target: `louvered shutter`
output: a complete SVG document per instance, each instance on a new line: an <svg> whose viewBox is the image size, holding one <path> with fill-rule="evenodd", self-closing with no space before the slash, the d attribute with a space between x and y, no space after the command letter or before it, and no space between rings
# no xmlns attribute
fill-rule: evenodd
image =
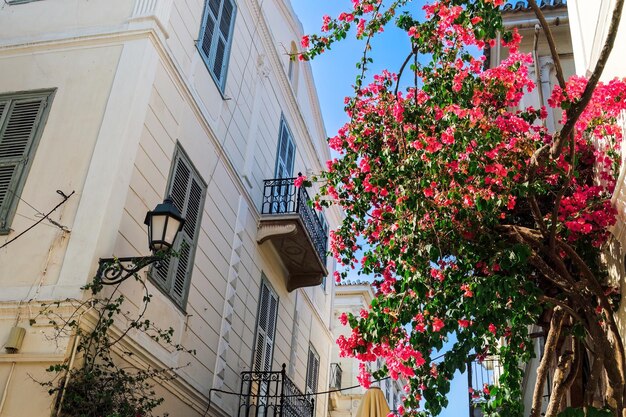
<svg viewBox="0 0 626 417"><path fill-rule="evenodd" d="M206 187L200 177L182 151L177 150L168 189L167 195L171 197L175 206L182 214L185 219L183 230L179 233L173 249L178 252L178 256L170 258L164 262L162 267L153 271L152 276L158 285L171 296L178 305L184 306L190 284L191 274L193 267L193 257L197 243L197 237L199 230Z"/></svg>
<svg viewBox="0 0 626 417"><path fill-rule="evenodd" d="M288 178L293 175L293 171L295 155L295 145L288 128L284 120L281 120L279 132L279 136L275 172L275 178Z"/></svg>
<svg viewBox="0 0 626 417"><path fill-rule="evenodd" d="M289 178L293 176L293 169L295 154L295 145L285 121L281 117L275 169L275 178ZM292 184L278 186L274 190L275 196L272 208L272 213L281 213L290 212L296 209L295 205L295 201L290 195L293 191Z"/></svg>
<svg viewBox="0 0 626 417"><path fill-rule="evenodd" d="M309 348L307 365L306 386L306 394L312 394L316 392L318 388L319 372L320 363L319 356L311 345Z"/></svg>
<svg viewBox="0 0 626 417"><path fill-rule="evenodd" d="M201 213L203 197L203 189L196 178L191 178L187 195L185 211L182 212L186 220L183 229L180 234L179 256L177 259L177 264L173 278L172 289L172 296L182 304L185 302L190 283L192 264L192 250L195 248L197 239L197 229L200 225Z"/></svg>
<svg viewBox="0 0 626 417"><path fill-rule="evenodd" d="M257 372L271 371L273 354L273 349L275 337L277 313L278 309L278 298L264 281L261 283L261 291L260 296L255 350L253 370Z"/></svg>
<svg viewBox="0 0 626 417"><path fill-rule="evenodd" d="M207 60L211 55L211 51L213 38L213 34L219 14L220 4L220 0L208 0L206 3L203 25L201 31L200 48Z"/></svg>
<svg viewBox="0 0 626 417"><path fill-rule="evenodd" d="M224 89L226 71L230 49L233 25L235 14L235 4L230 0L207 0L205 7L203 23L201 28L199 48L202 56L220 88Z"/></svg>
<svg viewBox="0 0 626 417"><path fill-rule="evenodd" d="M28 161L34 148L34 144L40 130L39 127L47 102L48 93L46 96L33 96L21 98L0 99L0 230L8 230L13 207L17 204L17 197L19 189L25 178Z"/></svg>

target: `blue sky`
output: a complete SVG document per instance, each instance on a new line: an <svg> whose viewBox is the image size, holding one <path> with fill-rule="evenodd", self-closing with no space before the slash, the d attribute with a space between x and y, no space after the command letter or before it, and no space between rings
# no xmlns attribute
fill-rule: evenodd
<svg viewBox="0 0 626 417"><path fill-rule="evenodd" d="M317 57L311 62L327 133L332 136L348 120L344 112L344 97L352 95L352 86L358 72L356 65L363 52L364 43L349 37L343 41L333 46L331 50ZM385 68L396 73L409 51L410 45L406 33L390 28L373 40L370 56L374 59L374 64L370 66L370 74L374 74ZM348 10L350 6L350 0L291 0L292 5L303 25L306 33L314 33L320 30L323 15L337 16L340 12ZM468 402L467 379L465 375L457 374L452 382L448 408L439 415L443 417L468 417ZM425 0L415 0L412 7L418 12Z"/></svg>

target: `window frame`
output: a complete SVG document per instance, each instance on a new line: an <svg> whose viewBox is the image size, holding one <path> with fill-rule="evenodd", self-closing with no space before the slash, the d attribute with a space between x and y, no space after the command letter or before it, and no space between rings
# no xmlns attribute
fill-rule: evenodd
<svg viewBox="0 0 626 417"><path fill-rule="evenodd" d="M23 156L25 161L21 168L16 170L17 176L11 178L10 184L15 184L12 192L9 186L7 193L6 201L8 201L8 207L4 216L2 214L2 207L0 207L0 235L6 235L12 232L11 225L14 218L34 160L48 117L53 99L56 92L56 89L43 89L27 91L13 92L0 94L0 102L5 102L9 104L15 100L41 99L43 108L41 109L35 122L35 126L31 133L32 137ZM6 121L8 121L8 107L6 112L0 113L0 138L4 131ZM0 156L0 166L9 162L2 162L2 156Z"/></svg>
<svg viewBox="0 0 626 417"><path fill-rule="evenodd" d="M220 3L218 13L211 37L211 44L209 47L209 55L205 54L203 46L208 19L213 17L209 16L210 0L205 0L204 3L202 17L198 39L196 42L196 47L201 58L204 64L216 85L223 99L227 98L224 95L233 40L234 30L237 13L237 3L233 0L218 0ZM223 66L220 79L217 77L213 69L215 62L217 43L220 36L220 23L225 1L230 1L233 7L228 36L225 40L225 44L222 65Z"/></svg>
<svg viewBox="0 0 626 417"><path fill-rule="evenodd" d="M273 359L274 351L276 342L277 322L280 305L280 298L269 281L264 273L261 274L261 282L259 288L259 294L257 310L257 314L254 334L255 334L253 347L252 348L252 363L250 369L254 372L263 372L272 371ZM267 289L270 297L274 297L276 301L276 310L274 316L272 325L273 329L272 348L269 357L269 369L256 369L257 346L259 342L260 331L260 325L262 302L263 289L264 285ZM263 338L267 340L267 330L265 328ZM268 319L270 318L268 309Z"/></svg>
<svg viewBox="0 0 626 417"><path fill-rule="evenodd" d="M294 176L295 161L297 152L297 148L295 140L290 128L285 119L283 114L281 117L279 126L278 139L276 150L275 162L274 171L274 178L290 178ZM287 142L286 140L287 145L291 144L292 148L291 161L291 171L285 176L279 175L279 162L282 161L285 166L287 161L283 161L282 160L281 155L281 151L283 143L283 131L286 132Z"/></svg>
<svg viewBox="0 0 626 417"><path fill-rule="evenodd" d="M319 388L319 381L321 366L321 360L319 354L315 348L312 343L309 343L309 348L307 354L307 368L305 378L305 388L304 392L308 399L309 398L317 393ZM311 362L310 360L312 354L317 363L316 371L316 375L310 375L311 369ZM314 387L309 385L310 379L314 379L315 385ZM313 416L317 415L316 414L316 402L314 403Z"/></svg>
<svg viewBox="0 0 626 417"><path fill-rule="evenodd" d="M287 71L287 77L294 93L297 95L297 90L299 78L299 62L297 57L298 53L298 47L295 41L292 41L290 47L289 59Z"/></svg>
<svg viewBox="0 0 626 417"><path fill-rule="evenodd" d="M184 284L184 294L179 298L173 294L175 277L177 273L179 265L178 259L174 260L175 267L172 267L170 263L175 258L170 258L165 261L162 268L167 268L166 274L164 278L164 282L158 279L159 271L153 267L148 275L151 282L179 308L185 314L194 266L195 258L202 221L208 186L181 145L177 142L174 152L168 177L165 194L164 198L169 198L172 191L174 181L179 160L183 160L190 172L189 177L189 181L195 180L202 187L200 196L197 222L194 233L188 259L187 268ZM183 233L182 231L178 233L172 249L180 252L181 241ZM185 211L188 209L190 190L187 190L185 197L184 210L180 211L185 215Z"/></svg>

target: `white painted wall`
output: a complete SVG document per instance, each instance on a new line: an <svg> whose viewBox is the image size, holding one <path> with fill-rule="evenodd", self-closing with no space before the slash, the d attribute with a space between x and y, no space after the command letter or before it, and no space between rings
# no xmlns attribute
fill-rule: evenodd
<svg viewBox="0 0 626 417"><path fill-rule="evenodd" d="M313 287L288 293L285 288L285 271L270 243L256 244L256 234L263 180L273 176L281 113L292 129L297 149L295 172L320 171L329 155L309 64L298 63L298 85L291 85L286 74L288 63L280 45L299 40L302 30L289 5L280 0L243 0L238 3L226 88L222 97L196 49L204 2L200 0L116 0L112 1L44 0L18 5L0 4L0 73L13 75L0 78L0 93L55 87L57 93L21 198L43 212L60 201L55 189L77 192L52 218L71 230L64 232L50 224L43 224L0 251L0 343L17 319L28 331L9 389L3 417L48 415L51 402L46 393L26 377L26 373L38 374L45 364L60 360L66 353L65 341L58 346L44 340L49 328L28 326L29 307L42 301L81 296L80 287L91 279L100 257L147 255L144 221L145 213L163 199L175 146L179 142L208 186L188 303L183 312L148 281L153 298L147 315L162 327L174 327L176 341L197 352L197 356L175 355L138 334L130 334L139 362L176 366L192 363L179 371L181 378L159 388L167 400L161 410L179 416L196 416L204 412L210 387L236 391L239 387L239 373L251 367L261 274L265 274L280 298L273 368L295 360L290 377L303 390L309 342L320 355L319 391L327 388L332 337L330 330L332 279L325 288ZM10 235L0 237L0 245L33 223L36 213L25 203L19 204ZM129 311L140 308L142 285L129 281L122 285ZM215 413L234 414L234 397L213 398ZM0 354L0 387L4 385L15 356ZM327 397L316 398L318 416L325 415ZM338 210L326 213L331 228L341 220ZM35 398L25 403L23 395Z"/></svg>
<svg viewBox="0 0 626 417"><path fill-rule="evenodd" d="M331 394L328 417L355 417L361 400L366 390L360 386L357 377L359 373L359 361L353 358L341 357L338 346L334 345L332 351L331 362L340 364L342 371L341 383L342 391ZM335 287L335 296L333 308L333 336L335 340L341 336L349 337L351 333L350 327L342 325L339 318L344 313L351 313L358 317L361 310L368 310L374 295L373 287L368 282L345 282ZM385 395L386 400L390 408L400 405L404 394L403 387L406 381L388 379L383 381L373 383L372 385L380 387ZM373 372L378 368L378 364L372 363L368 365Z"/></svg>

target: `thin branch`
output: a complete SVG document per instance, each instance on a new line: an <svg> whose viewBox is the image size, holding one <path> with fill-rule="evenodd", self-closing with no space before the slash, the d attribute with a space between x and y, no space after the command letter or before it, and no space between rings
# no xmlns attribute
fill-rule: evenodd
<svg viewBox="0 0 626 417"><path fill-rule="evenodd" d="M540 8L537 4L535 0L528 0L528 4L533 10L542 27L548 43L553 61L555 66L555 74L561 88L565 89L565 81L561 64L558 52L556 48L556 44L548 23L543 13Z"/></svg>
<svg viewBox="0 0 626 417"><path fill-rule="evenodd" d="M406 58L402 64L398 72L397 77L396 85L394 91L394 97L396 97L397 98L401 77L406 66L413 55L415 55L415 51L413 49L411 52Z"/></svg>
<svg viewBox="0 0 626 417"><path fill-rule="evenodd" d="M537 223L540 230L546 238L548 234L548 230L542 215L541 211L537 202L535 194L530 194L528 198L532 214L534 218Z"/></svg>
<svg viewBox="0 0 626 417"><path fill-rule="evenodd" d="M149 301L149 292L148 288L143 280L137 278L137 281L141 282L144 288L145 295L143 299L144 304L141 312L137 318L131 320L131 324L135 323L136 325L141 320L146 313ZM120 334L121 335L109 344L108 348L112 347L125 337L134 326L130 325Z"/></svg>
<svg viewBox="0 0 626 417"><path fill-rule="evenodd" d="M566 192L569 188L571 184L575 170L574 169L576 154L576 149L574 136L572 132L570 135L571 144L570 142L570 164L565 182L555 199L554 206L552 211L550 235L549 236L549 247L554 254L556 241L556 233L558 221L558 215L562 200Z"/></svg>

